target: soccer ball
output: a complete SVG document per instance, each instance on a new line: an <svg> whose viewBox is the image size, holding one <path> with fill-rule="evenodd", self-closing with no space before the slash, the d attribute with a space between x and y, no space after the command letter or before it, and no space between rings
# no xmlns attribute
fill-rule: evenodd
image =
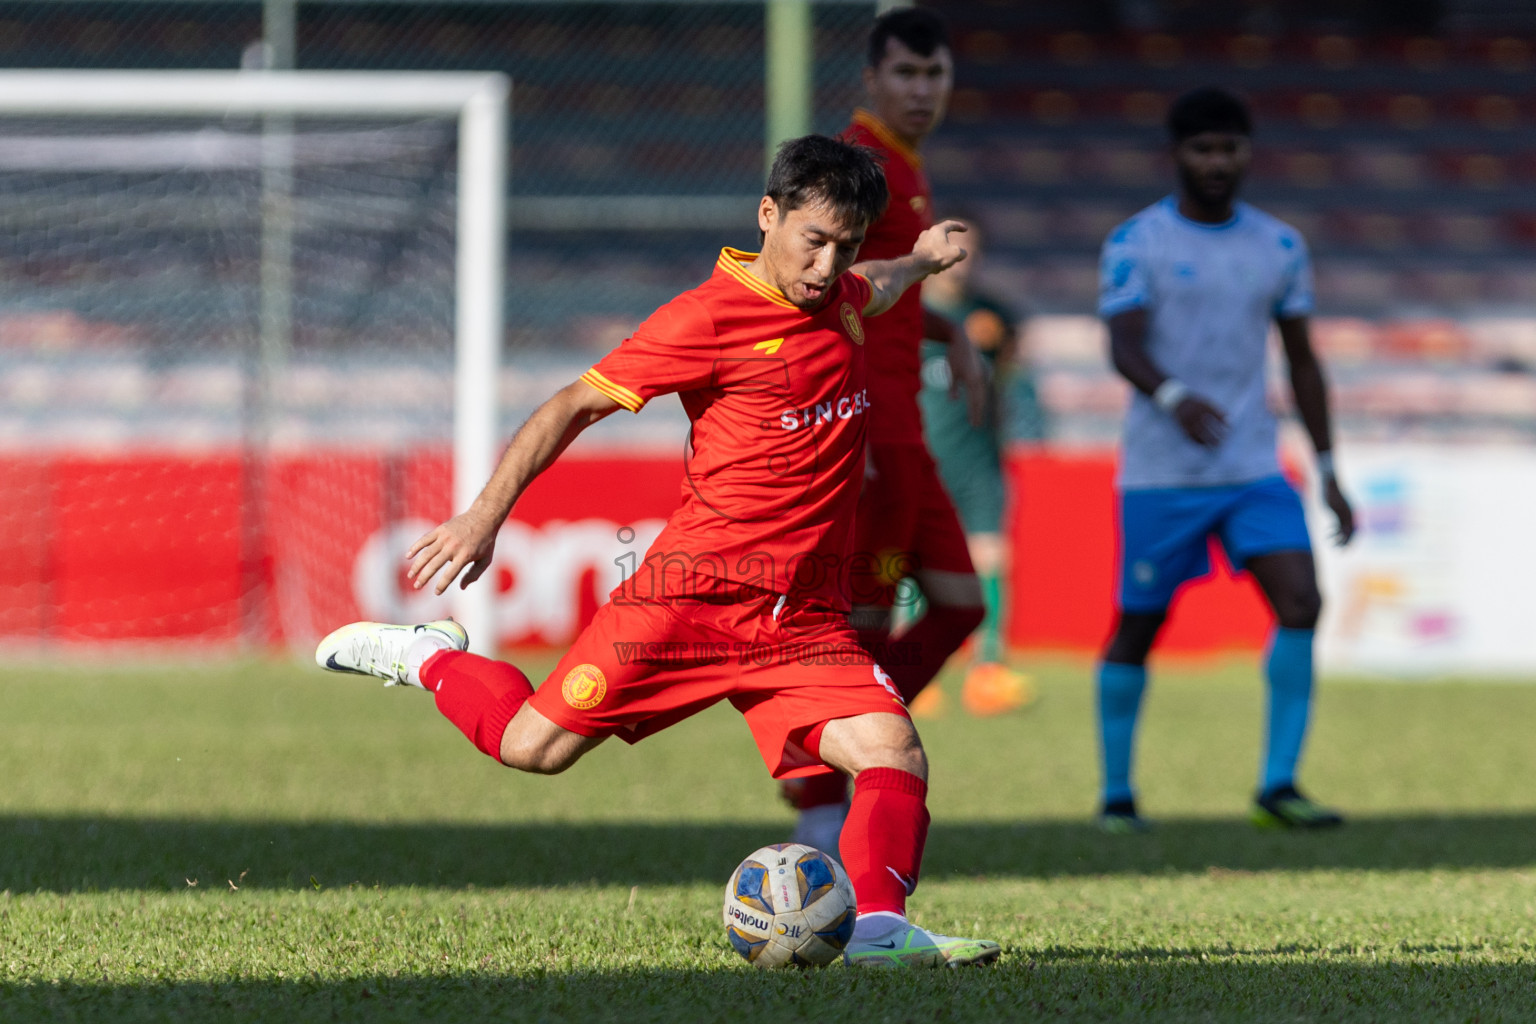
<svg viewBox="0 0 1536 1024"><path fill-rule="evenodd" d="M833 858L810 846L790 843L767 846L752 853L736 869L726 887L723 916L727 937L735 950L750 963L763 968L786 966L823 966L837 958L852 936L856 915L855 896L846 872Z"/></svg>

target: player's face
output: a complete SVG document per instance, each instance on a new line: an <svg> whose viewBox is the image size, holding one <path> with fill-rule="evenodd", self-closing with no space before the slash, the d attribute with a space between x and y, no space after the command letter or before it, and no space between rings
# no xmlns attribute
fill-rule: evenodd
<svg viewBox="0 0 1536 1024"><path fill-rule="evenodd" d="M920 56L896 39L887 39L885 55L877 67L866 67L862 76L872 111L907 142L916 145L938 126L944 115L952 88L953 64L949 48L939 47L928 57Z"/></svg>
<svg viewBox="0 0 1536 1024"><path fill-rule="evenodd" d="M775 286L798 308L809 311L818 308L825 300L838 276L853 266L865 235L865 225L850 223L825 204L818 203L782 212L770 197L764 197L760 206L759 225L764 234L762 254L769 282Z"/></svg>
<svg viewBox="0 0 1536 1024"><path fill-rule="evenodd" d="M1210 131L1188 137L1175 146L1174 153L1183 189L1192 198L1205 205L1222 206L1233 200L1248 170L1251 160L1251 145L1248 136L1236 133Z"/></svg>

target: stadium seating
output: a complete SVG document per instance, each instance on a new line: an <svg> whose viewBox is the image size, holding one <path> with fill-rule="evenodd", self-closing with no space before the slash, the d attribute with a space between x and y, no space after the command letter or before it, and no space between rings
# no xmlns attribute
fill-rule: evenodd
<svg viewBox="0 0 1536 1024"><path fill-rule="evenodd" d="M1059 4L964 1L947 4L959 67L950 121L931 142L927 160L942 210L967 211L989 225L989 278L1002 293L1058 327L1093 310L1097 249L1110 226L1169 191L1172 178L1160 124L1169 100L1192 85L1221 82L1248 96L1258 117L1257 154L1248 197L1300 227L1317 257L1321 347L1340 368L1340 404L1364 417L1433 415L1456 424L1513 414L1522 369L1536 362L1526 312L1536 297L1536 221L1525 194L1536 173L1528 131L1536 117L1536 50L1530 38L1486 30L1469 14L1454 33L1326 31L1282 20L1260 31L1218 5L1169 5L1164 24L1137 26ZM687 18L665 5L307 5L300 8L299 62L304 68L505 69L516 79L509 325L523 353L543 347L578 361L612 342L639 314L708 273L709 253L722 244L752 245L752 223L712 217L622 233L532 218L540 197L752 197L762 173L762 20L751 5L690 6ZM0 355L33 362L6 390L19 409L64 347L47 339L84 337L154 363L144 321L186 321L215 336L230 304L221 298L218 260L166 261L162 254L95 248L103 272L140 278L143 288L105 304L85 270L26 266L25 236L0 237L13 306L43 317L0 322ZM261 27L255 7L195 1L173 5L16 3L0 26L0 64L13 67L239 67ZM865 10L849 6L817 6L817 128L836 130L856 100ZM1068 346L1037 345L1046 401L1068 423L1108 415L1124 397L1096 356L1053 362ZM149 393L139 370L115 369L108 395L178 395L175 371L154 365ZM1418 365L1456 368L1440 386L1381 368ZM1463 394L1485 386L1506 397L1483 407ZM371 313L376 325L405 314L398 305ZM140 402L148 416L175 404L174 398Z"/></svg>

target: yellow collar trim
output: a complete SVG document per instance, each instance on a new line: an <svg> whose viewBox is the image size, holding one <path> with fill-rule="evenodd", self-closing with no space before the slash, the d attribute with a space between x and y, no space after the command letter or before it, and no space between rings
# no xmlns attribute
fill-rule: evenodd
<svg viewBox="0 0 1536 1024"><path fill-rule="evenodd" d="M921 170L923 166L923 160L920 154L897 136L889 126L874 113L863 108L859 108L854 111L853 119L855 123L865 128L887 147L900 155L916 169Z"/></svg>
<svg viewBox="0 0 1536 1024"><path fill-rule="evenodd" d="M793 309L799 309L785 297L782 291L753 275L743 264L753 262L760 254L747 252L724 246L716 265L750 290L762 297L778 305Z"/></svg>

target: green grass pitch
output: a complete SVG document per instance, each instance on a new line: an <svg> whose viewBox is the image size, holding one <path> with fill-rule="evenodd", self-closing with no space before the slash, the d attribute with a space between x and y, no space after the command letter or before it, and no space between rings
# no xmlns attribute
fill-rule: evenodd
<svg viewBox="0 0 1536 1024"><path fill-rule="evenodd" d="M1324 683L1303 783L1352 816L1345 830L1319 835L1255 833L1244 820L1258 756L1261 687L1246 661L1155 675L1139 749L1144 808L1161 826L1147 837L1101 837L1086 822L1094 800L1094 739L1087 665L1058 661L1035 666L1042 700L1022 714L979 721L956 711L922 726L933 764L931 841L913 916L938 930L998 938L1006 952L995 968L897 975L847 971L756 972L729 952L719 922L720 890L738 858L786 835L790 823L738 717L721 708L633 748L614 741L556 779L518 776L475 752L421 695L287 664L5 668L0 694L0 1020L681 1021L1241 1020L1264 1021L1532 1020L1536 1006L1536 688L1494 683Z"/></svg>

